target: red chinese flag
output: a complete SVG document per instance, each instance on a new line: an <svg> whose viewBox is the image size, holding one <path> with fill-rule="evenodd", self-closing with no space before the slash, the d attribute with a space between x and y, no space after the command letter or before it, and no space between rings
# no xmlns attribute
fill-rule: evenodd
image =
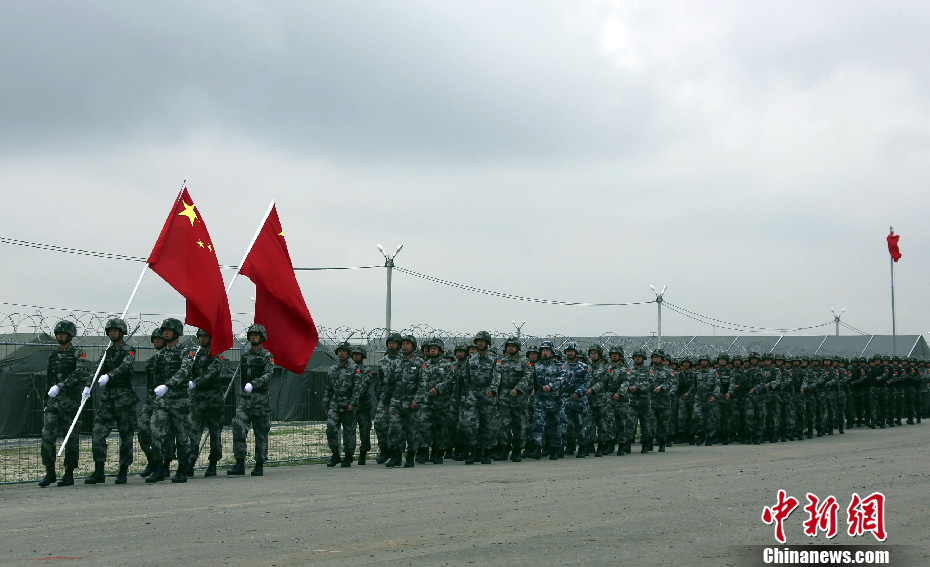
<svg viewBox="0 0 930 567"><path fill-rule="evenodd" d="M199 211L184 187L175 203L147 261L151 269L159 275L186 299L186 323L204 330L212 337L211 355L215 356L232 347L233 337L230 310L214 247Z"/></svg>
<svg viewBox="0 0 930 567"><path fill-rule="evenodd" d="M889 252L894 262L898 262L898 261L902 256L899 250L898 243L899 235L895 235L893 231L887 236L887 240Z"/></svg>
<svg viewBox="0 0 930 567"><path fill-rule="evenodd" d="M319 340L318 333L297 282L276 209L273 205L271 210L254 243L239 271L256 284L255 313L255 322L266 327L267 340L264 346L273 354L275 364L298 374L302 374Z"/></svg>

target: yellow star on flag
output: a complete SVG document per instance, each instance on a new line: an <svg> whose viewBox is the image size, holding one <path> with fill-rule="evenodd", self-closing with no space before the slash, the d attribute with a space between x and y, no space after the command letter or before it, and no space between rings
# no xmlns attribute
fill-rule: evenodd
<svg viewBox="0 0 930 567"><path fill-rule="evenodd" d="M202 248L204 248L204 243L202 241L198 241L197 244Z"/></svg>
<svg viewBox="0 0 930 567"><path fill-rule="evenodd" d="M213 251L212 246L212 244L208 244L207 247L210 251Z"/></svg>
<svg viewBox="0 0 930 567"><path fill-rule="evenodd" d="M182 204L184 207L184 211L180 212L178 216L187 216L190 220L192 226L193 226L198 215L195 210L195 206L193 203L189 205L182 200Z"/></svg>
<svg viewBox="0 0 930 567"><path fill-rule="evenodd" d="M277 235L284 237L283 236L283 230L282 232Z"/></svg>

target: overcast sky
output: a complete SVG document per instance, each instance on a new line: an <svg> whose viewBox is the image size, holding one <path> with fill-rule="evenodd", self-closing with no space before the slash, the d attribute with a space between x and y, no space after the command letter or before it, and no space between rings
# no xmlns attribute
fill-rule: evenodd
<svg viewBox="0 0 930 567"><path fill-rule="evenodd" d="M147 257L184 178L224 264L238 264L270 201L275 198L294 264L300 268L384 264L376 242L390 251L404 243L396 265L463 284L522 296L578 302L637 302L655 299L648 285L667 286L666 302L725 321L758 327L793 328L833 321L829 308L847 308L842 320L868 333L891 334L890 266L885 239L890 225L900 234L903 257L895 269L898 333L929 332L927 185L930 157L930 4L924 2L635 2L605 1L399 2L5 2L0 7L0 179L6 209L0 237ZM566 307L495 298L393 272L393 328L424 324L455 332L513 329L513 319L529 334L646 335L656 330L656 306ZM120 313L142 264L1 245L0 302ZM320 326L370 329L384 326L385 270L297 273L310 310ZM184 300L154 274L147 274L131 307L132 312L182 313ZM663 334L737 334L663 310ZM254 286L240 277L229 296L233 313L250 312ZM833 334L833 324L804 334ZM0 304L2 314L27 310Z"/></svg>

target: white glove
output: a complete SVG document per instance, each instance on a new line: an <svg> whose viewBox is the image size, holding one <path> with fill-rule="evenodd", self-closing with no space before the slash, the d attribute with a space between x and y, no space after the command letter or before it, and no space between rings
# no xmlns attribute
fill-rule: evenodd
<svg viewBox="0 0 930 567"><path fill-rule="evenodd" d="M59 394L60 390L60 389L57 385L53 385L49 390L48 392L48 396L52 398L54 398Z"/></svg>
<svg viewBox="0 0 930 567"><path fill-rule="evenodd" d="M189 381L188 386L188 388L192 390L196 388L196 383L193 381Z"/></svg>
<svg viewBox="0 0 930 567"><path fill-rule="evenodd" d="M168 390L167 386L163 384L158 386L154 389L154 392L157 398L159 398L163 396Z"/></svg>
<svg viewBox="0 0 930 567"><path fill-rule="evenodd" d="M91 397L91 391L90 387L85 387L82 392L81 399L82 397L82 401L85 401Z"/></svg>
<svg viewBox="0 0 930 567"><path fill-rule="evenodd" d="M108 374L104 374L98 378L98 382L99 386L103 387L106 386L107 382L108 382L109 378Z"/></svg>
<svg viewBox="0 0 930 567"><path fill-rule="evenodd" d="M253 389L253 387L251 383L247 383L244 387L244 391L247 393L251 393Z"/></svg>

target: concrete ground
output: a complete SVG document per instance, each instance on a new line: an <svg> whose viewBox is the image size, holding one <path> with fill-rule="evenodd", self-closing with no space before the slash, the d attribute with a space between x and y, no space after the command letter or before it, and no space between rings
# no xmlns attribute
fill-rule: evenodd
<svg viewBox="0 0 930 567"><path fill-rule="evenodd" d="M779 488L802 502L784 524L789 544L883 545L892 551L892 565L930 565L927 536L930 517L927 443L930 423L883 430L856 428L844 435L791 443L702 447L676 446L666 452L623 456L516 463L419 465L412 469L389 469L373 464L331 469L318 465L267 468L263 478L221 476L205 480L201 471L188 484L147 484L137 476L121 487L108 478L105 485L39 488L34 484L0 486L1 534L0 565L252 565L256 566L327 565L619 565L761 565L761 550L749 546L776 546L772 527L761 522L762 507L774 505ZM846 509L854 491L863 497L876 491L885 494L886 543L879 544L871 534L853 538L846 534ZM833 495L839 502L837 537L803 535L807 492L822 498Z"/></svg>

